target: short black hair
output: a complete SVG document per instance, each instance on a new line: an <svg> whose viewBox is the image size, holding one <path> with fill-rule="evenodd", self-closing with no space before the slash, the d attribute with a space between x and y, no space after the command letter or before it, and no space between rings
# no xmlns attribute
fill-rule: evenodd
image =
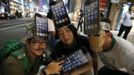
<svg viewBox="0 0 134 75"><path fill-rule="evenodd" d="M71 23L71 24L67 26L72 32L75 38L78 36L77 30L73 23ZM60 28L56 29L56 31L55 38L58 39L59 39L58 35L59 37L58 33L58 29Z"/></svg>
<svg viewBox="0 0 134 75"><path fill-rule="evenodd" d="M99 21L104 22L111 24L111 20L108 18L101 18L102 19Z"/></svg>

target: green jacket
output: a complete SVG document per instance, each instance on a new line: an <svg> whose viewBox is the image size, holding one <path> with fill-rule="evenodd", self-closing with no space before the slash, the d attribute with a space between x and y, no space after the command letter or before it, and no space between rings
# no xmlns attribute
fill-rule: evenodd
<svg viewBox="0 0 134 75"><path fill-rule="evenodd" d="M22 50L18 50L12 53L10 56L3 60L3 62L1 64L0 69L0 73L1 71L0 75L36 75L36 71L37 72L40 65L39 61L40 63L39 59L37 59L33 61L31 58L32 57L30 57L25 53L24 49L20 49Z"/></svg>

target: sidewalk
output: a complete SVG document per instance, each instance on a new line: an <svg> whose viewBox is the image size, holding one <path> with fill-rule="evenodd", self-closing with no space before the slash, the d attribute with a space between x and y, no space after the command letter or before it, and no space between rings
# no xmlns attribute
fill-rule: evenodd
<svg viewBox="0 0 134 75"><path fill-rule="evenodd" d="M130 41L134 46L134 38L133 40L134 36L134 32L132 30L128 35L127 39L126 40ZM112 30L111 32L114 34L112 35L116 35L116 37L119 31ZM121 37L125 34L123 33Z"/></svg>
<svg viewBox="0 0 134 75"><path fill-rule="evenodd" d="M33 18L27 17L23 18L19 18L6 20L0 20L0 24L1 24L9 22L16 22L17 19L17 21L22 20L33 20Z"/></svg>

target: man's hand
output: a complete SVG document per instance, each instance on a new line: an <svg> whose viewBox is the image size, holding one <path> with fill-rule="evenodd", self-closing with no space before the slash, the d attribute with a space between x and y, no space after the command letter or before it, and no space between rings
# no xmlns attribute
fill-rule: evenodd
<svg viewBox="0 0 134 75"><path fill-rule="evenodd" d="M55 62L57 61L52 61L52 62L48 64L46 68L43 70L47 73L46 74L50 75L48 74L60 74L60 73L62 66L61 64L65 61Z"/></svg>

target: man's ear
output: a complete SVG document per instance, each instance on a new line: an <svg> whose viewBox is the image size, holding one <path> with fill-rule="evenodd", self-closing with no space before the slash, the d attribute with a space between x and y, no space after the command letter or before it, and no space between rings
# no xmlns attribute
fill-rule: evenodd
<svg viewBox="0 0 134 75"><path fill-rule="evenodd" d="M106 34L108 37L112 37L112 33L110 32L106 32Z"/></svg>

